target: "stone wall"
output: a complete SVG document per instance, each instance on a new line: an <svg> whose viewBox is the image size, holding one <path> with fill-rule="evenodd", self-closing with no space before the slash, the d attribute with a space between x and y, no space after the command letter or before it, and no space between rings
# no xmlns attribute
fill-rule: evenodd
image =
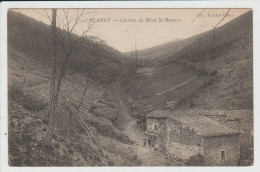
<svg viewBox="0 0 260 172"><path fill-rule="evenodd" d="M172 156L182 159L186 160L193 156L200 154L203 155L203 148L198 146L186 145L174 142L171 142L169 146L169 152L170 152Z"/></svg>
<svg viewBox="0 0 260 172"><path fill-rule="evenodd" d="M181 123L173 119L170 119L169 122L169 131L170 135L169 136L170 140L169 141L170 143L173 142L182 144L187 145L196 146L200 147L201 145L201 138L197 133L186 126L181 124Z"/></svg>
<svg viewBox="0 0 260 172"><path fill-rule="evenodd" d="M249 116L246 114L242 115L244 116L239 116L236 118L231 119L227 116L225 115L210 115L206 116L209 117L229 127L240 131L241 132L240 137L240 142L241 152L245 152L247 150L253 149L253 142L252 144L253 136L253 132L252 134L253 128L253 120L252 116L254 115L249 114Z"/></svg>
<svg viewBox="0 0 260 172"><path fill-rule="evenodd" d="M233 135L229 136L208 137L203 138L203 150L204 162L206 166L237 166L240 156L240 150L239 135Z"/></svg>
<svg viewBox="0 0 260 172"><path fill-rule="evenodd" d="M236 166L239 160L240 156L240 148L239 135L222 136L210 137L203 137L199 135L194 131L176 120L169 118L165 123L165 119L147 118L147 131L154 131L154 124L161 128L158 129L158 143L159 147L168 151L175 157L183 159L188 159L193 156L200 154L204 156L204 162L206 166Z"/></svg>
<svg viewBox="0 0 260 172"><path fill-rule="evenodd" d="M162 122L165 122L160 124L162 124L159 129L158 132L158 137L159 143L158 141L159 147L163 150L169 150L169 131L168 120Z"/></svg>
<svg viewBox="0 0 260 172"><path fill-rule="evenodd" d="M173 119L169 119L169 152L175 157L177 157L183 159L188 159L192 156L203 153L202 145L201 140L202 142L202 138L199 135L189 128L177 121Z"/></svg>

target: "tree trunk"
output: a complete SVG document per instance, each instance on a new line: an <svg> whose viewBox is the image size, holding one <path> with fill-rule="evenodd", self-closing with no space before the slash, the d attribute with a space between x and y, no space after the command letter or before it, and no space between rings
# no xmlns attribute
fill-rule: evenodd
<svg viewBox="0 0 260 172"><path fill-rule="evenodd" d="M52 9L52 19L51 34L53 47L52 48L52 54L53 52L52 61L52 70L51 74L50 93L50 112L49 123L49 127L48 131L47 140L49 144L51 143L53 134L54 126L54 120L56 116L56 110L58 101L57 96L56 84L56 80L57 56L57 42L56 33L57 35L56 26L56 17L57 9Z"/></svg>

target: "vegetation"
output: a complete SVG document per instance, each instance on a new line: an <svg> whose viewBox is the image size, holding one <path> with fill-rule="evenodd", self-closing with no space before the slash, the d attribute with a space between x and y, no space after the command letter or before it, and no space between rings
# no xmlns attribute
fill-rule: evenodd
<svg viewBox="0 0 260 172"><path fill-rule="evenodd" d="M13 101L15 101L20 105L27 110L32 111L39 111L43 110L47 107L48 103L46 100L32 93L31 93L26 92L25 94L24 88L23 88L21 83L15 83L10 86L8 90L9 99Z"/></svg>
<svg viewBox="0 0 260 172"><path fill-rule="evenodd" d="M211 109L209 108L232 109L249 109L253 107L253 48L252 41L253 43L252 30L252 10L243 15L220 27L215 30L215 38L213 35L211 30L198 36L195 40L173 55L163 62L177 62L188 66L198 71L205 72L208 76L215 78L212 84L208 86L208 91L201 91L199 98L194 99L194 103L198 105L202 108Z"/></svg>
<svg viewBox="0 0 260 172"><path fill-rule="evenodd" d="M41 63L45 63L50 64L52 55L50 50L52 49L51 38L50 26L18 13L9 10L8 15L8 42L9 46L15 47L19 51L21 51L27 55L30 55L33 59L37 59ZM123 64L123 60L125 56L116 50L103 43L100 51L96 51L95 47L96 43L91 39L85 39L84 43L77 45L76 53L71 54L68 64L68 68L73 70L84 74L87 76L91 77L89 71L94 63L98 62L102 62L100 66L97 66L95 70L101 73L104 69L109 72L105 72L106 76L98 75L97 79L103 82L109 82L114 81L116 75L121 68ZM58 46L57 57L57 65L60 66L64 59L62 48ZM78 38L78 36L74 35L72 37ZM57 29L59 33L60 29ZM32 43L29 46L28 43Z"/></svg>
<svg viewBox="0 0 260 172"><path fill-rule="evenodd" d="M96 42L92 39L83 39L83 43L77 45L77 49L68 59L67 68L60 86L61 98L67 97L68 101L64 103L64 100L58 102L54 120L53 135L50 143L46 142L47 133L51 114L49 101L50 91L49 87L51 70L50 65L52 55L50 50L52 50L50 26L15 12L9 10L8 15L8 51L9 119L9 164L12 166L93 166L116 165L136 165L140 163L135 154L131 148L132 141L124 133L121 129L117 128L116 121L118 113L114 104L108 100L113 95L111 85L120 73L121 69L124 68L126 72L130 72L123 62L124 55L103 43ZM57 46L57 69L61 69L63 63L66 58L61 46ZM76 114L80 114L82 118L80 124ZM85 92L87 98L82 99L82 92ZM73 40L80 37L72 34ZM84 127L88 127L89 133L86 133ZM85 84L81 81L88 81L87 88ZM81 108L76 111L81 101ZM120 145L117 148L111 145ZM57 28L58 32L63 32ZM58 70L57 74L62 73ZM30 65L30 69L26 67Z"/></svg>
<svg viewBox="0 0 260 172"><path fill-rule="evenodd" d="M198 155L195 155L189 158L185 163L186 165L191 166L204 166L204 157L200 154L196 154Z"/></svg>
<svg viewBox="0 0 260 172"><path fill-rule="evenodd" d="M127 54L123 54L96 39L73 34L70 30L55 28L51 33L51 26L14 12L9 10L8 15L8 78L9 114L8 118L9 134L9 165L14 166L106 166L118 165L133 166L140 165L136 150L131 145L136 142L130 139L124 132L124 123L129 122L122 105L126 105L126 112L144 124L146 114L157 108L161 109L165 108L176 109L186 107L190 108L215 109L249 109L253 107L252 35L252 12L247 13L240 17L216 29L213 36L212 31L206 32L191 38L158 46L138 52L141 60L146 60L145 57L149 57L153 61L147 60L138 70L138 75L133 75L134 71L131 58L126 59ZM252 163L253 151L246 146L242 148L240 165ZM202 155L195 155L184 164L194 166L204 164ZM53 133L50 140L46 139L51 121ZM72 49L70 40L80 40L79 44ZM52 95L56 96L54 104L49 101ZM65 39L66 44L60 44L58 39ZM52 36L56 32L66 37ZM50 81L55 84L50 91ZM53 105L55 106L55 115L53 115Z"/></svg>
<svg viewBox="0 0 260 172"><path fill-rule="evenodd" d="M138 53L142 59L142 53L146 56L154 59L152 65L148 65L140 68L139 82L143 87L140 92L143 94L143 102L155 104L159 108L166 108L166 101L175 100L176 102L183 101L186 97L199 89L198 96L190 98L194 107L206 109L251 109L253 105L253 55L252 16L252 10L246 13L222 26L215 29L214 34L212 30L195 36L190 38L169 43L143 50ZM188 84L168 93L168 95L155 96L155 92L160 92L185 81L196 74L199 77ZM158 52L160 55L154 55L154 52ZM181 100L176 100L177 96ZM191 102L187 102L184 104L190 104ZM165 50L160 52L159 49ZM190 87L187 89L183 88Z"/></svg>

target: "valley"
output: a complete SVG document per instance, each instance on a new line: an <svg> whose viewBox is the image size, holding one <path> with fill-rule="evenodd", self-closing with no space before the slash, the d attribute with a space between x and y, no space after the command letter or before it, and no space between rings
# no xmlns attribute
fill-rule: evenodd
<svg viewBox="0 0 260 172"><path fill-rule="evenodd" d="M199 111L206 111L214 115L224 116L221 112L233 116L232 121L241 121L239 128L242 132L242 138L247 138L253 129L253 76L252 11L248 12L220 27L216 28L216 38L212 36L212 30L186 39L179 40L142 50L136 50L138 55L137 66L133 66L133 52L122 53L104 43L100 44L93 40L83 40L69 60L61 84L56 114L53 118L54 125L53 134L49 144L46 140L48 136L51 117L50 90L52 71L52 63L50 26L17 12L9 11L8 16L8 88L9 166L176 166L197 165L197 157L192 157L188 160L180 159L156 147L144 144L144 140L147 139L147 114L159 110L173 113L180 110L190 110L194 112L194 116ZM253 161L251 141L242 145L240 165L250 165ZM61 46L57 51L57 69L62 69L62 65L65 60ZM233 117L239 111L245 112L250 111L249 116ZM76 40L80 37L72 34L72 38ZM57 77L63 72L58 72ZM62 99L66 99L66 104Z"/></svg>

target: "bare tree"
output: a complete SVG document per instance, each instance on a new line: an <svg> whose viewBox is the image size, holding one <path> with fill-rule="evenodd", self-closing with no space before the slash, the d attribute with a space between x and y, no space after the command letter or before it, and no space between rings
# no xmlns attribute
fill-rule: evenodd
<svg viewBox="0 0 260 172"><path fill-rule="evenodd" d="M101 53L104 48L103 41L98 39L99 38L96 38L91 40L94 42L92 42L91 47L93 53L93 57L91 62L88 66L88 73L90 74L89 77L94 79L92 80L95 80L96 79L94 73L95 73L94 71L98 66L102 64L102 61L96 59L98 56L100 51ZM78 107L77 109L79 110L82 104L85 97L85 96L87 89L89 81L89 80L86 76L86 80L84 89L83 94Z"/></svg>
<svg viewBox="0 0 260 172"><path fill-rule="evenodd" d="M56 36L57 34L56 23L57 9L52 9L52 17L51 24L52 22L51 28L52 42L53 46L52 53L53 53L52 58L52 71L51 75L50 92L50 113L49 126L47 138L48 143L51 143L53 133L54 123L54 118L56 115L56 109L58 101L56 86L56 78L57 70L56 72L57 60L57 40Z"/></svg>
<svg viewBox="0 0 260 172"><path fill-rule="evenodd" d="M78 45L83 43L87 38L91 38L93 37L87 35L90 30L91 30L93 26L91 22L88 22L88 19L85 19L85 16L91 12L86 12L84 9L76 11L76 16L70 16L69 11L69 9L62 9L63 15L65 17L58 17L59 21L59 25L64 29L58 31L56 35L58 42L58 43L62 50L64 56L64 60L61 65L59 73L57 79L57 83L56 90L57 98L59 95L60 89L63 77L64 77L66 70L69 58L70 58L76 49ZM82 31L81 36L76 36L73 34L77 25L78 26L82 23L86 23L89 25L84 29L82 26Z"/></svg>
<svg viewBox="0 0 260 172"><path fill-rule="evenodd" d="M52 68L50 90L50 98L51 110L49 124L49 129L47 139L49 143L51 142L54 129L54 120L57 116L57 108L62 81L67 69L69 58L76 54L77 54L77 47L82 44L88 39L92 39L94 37L88 35L89 31L91 30L93 25L86 16L94 12L89 12L84 9L79 9L74 12L76 13L71 13L69 9L62 9L58 11L61 11L60 15L57 14L57 9L53 9L51 17L45 9L45 13L41 13L37 11L34 11L40 14L49 19L51 23L51 31L53 48L52 51L53 55L52 56ZM58 50L61 50L61 53L64 58L62 62L58 64L57 54ZM81 31L76 30L81 26ZM76 32L80 32L80 35Z"/></svg>

